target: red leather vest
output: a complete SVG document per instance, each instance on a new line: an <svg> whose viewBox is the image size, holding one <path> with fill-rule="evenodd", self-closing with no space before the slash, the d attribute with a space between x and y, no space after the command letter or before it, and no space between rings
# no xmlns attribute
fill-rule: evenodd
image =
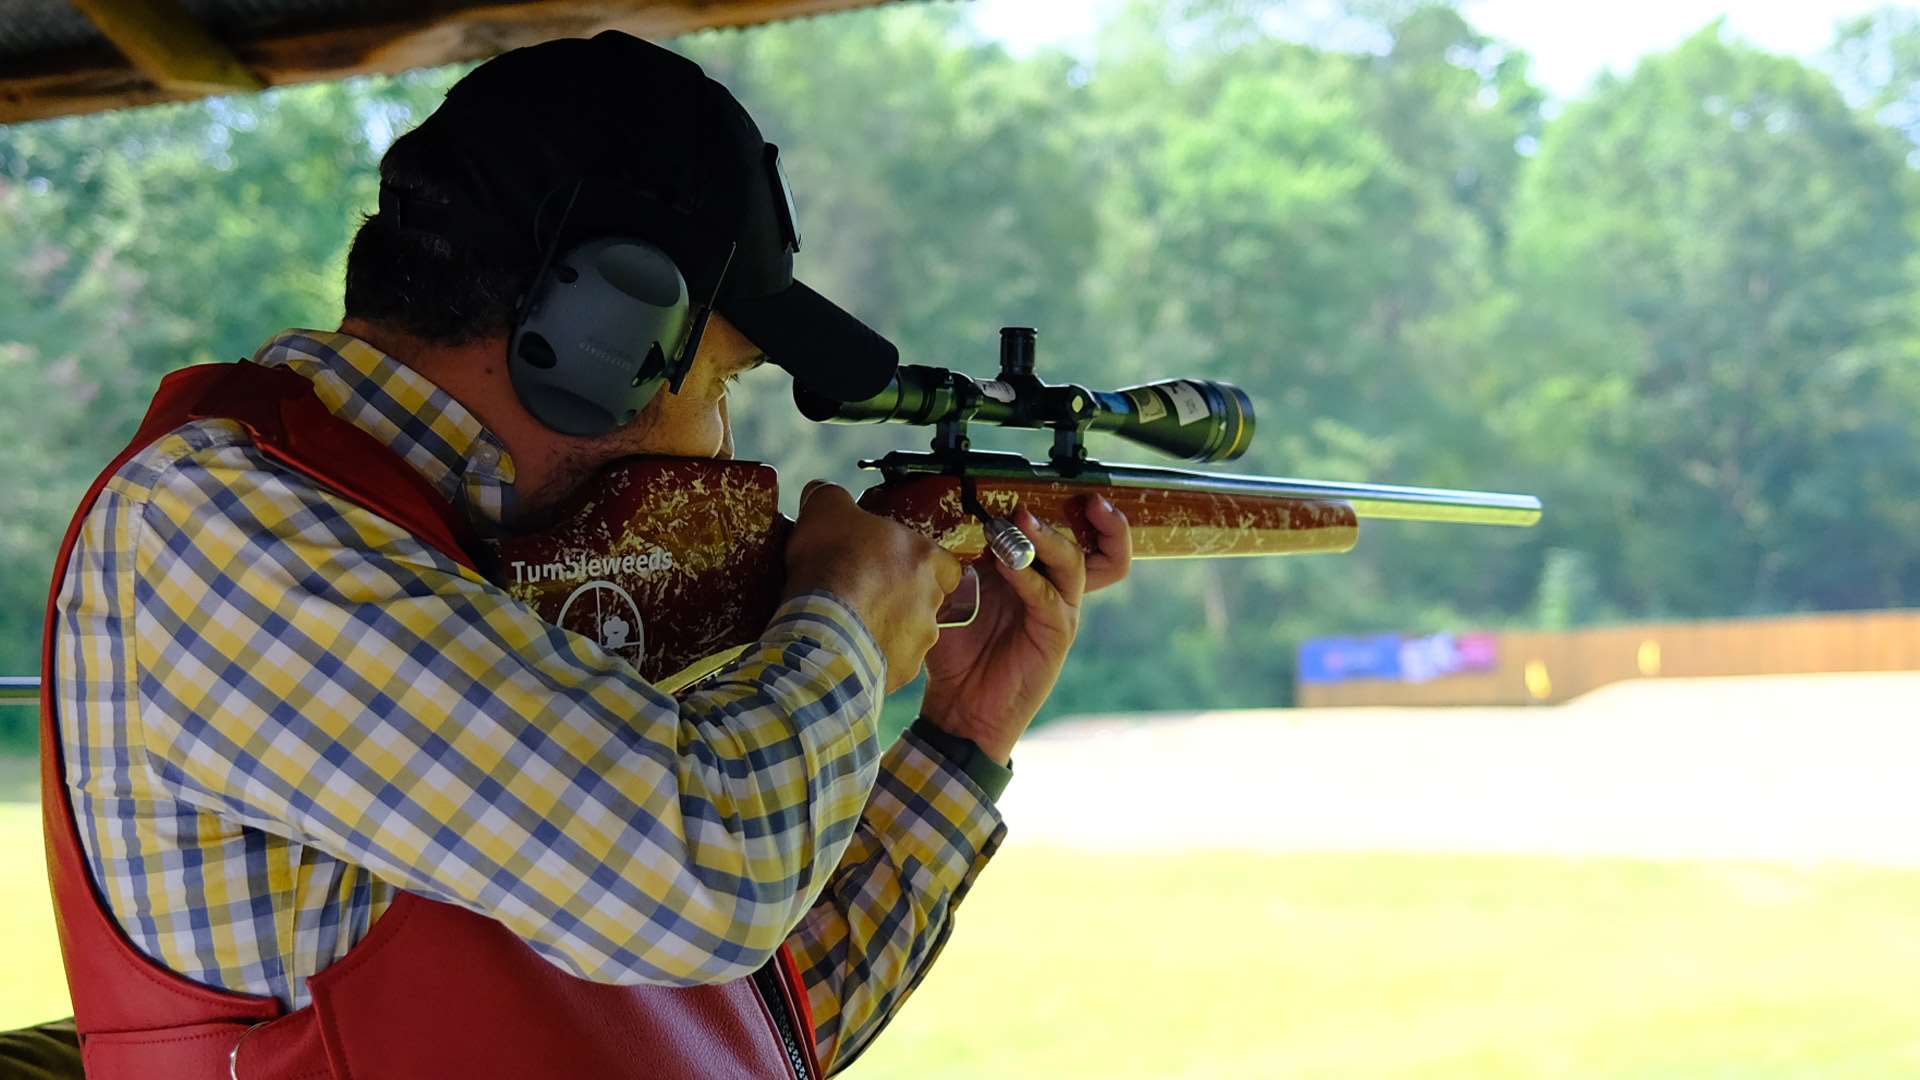
<svg viewBox="0 0 1920 1080"><path fill-rule="evenodd" d="M143 955L124 936L91 879L68 798L55 710L53 608L81 523L107 481L126 461L157 439L193 419L220 418L243 422L262 451L289 468L391 520L468 567L476 565L465 521L418 473L376 439L327 412L307 380L292 372L245 363L198 366L167 376L136 436L90 488L62 544L54 578L42 659L42 797L48 861L60 939L89 1078L339 1080L377 1078L497 1078L564 1077L758 1080L820 1077L803 983L785 947L755 977L687 989L596 984L563 973L498 923L464 909L402 892L359 944L309 981L313 1004L287 1014L276 1000L213 989L186 979Z"/></svg>

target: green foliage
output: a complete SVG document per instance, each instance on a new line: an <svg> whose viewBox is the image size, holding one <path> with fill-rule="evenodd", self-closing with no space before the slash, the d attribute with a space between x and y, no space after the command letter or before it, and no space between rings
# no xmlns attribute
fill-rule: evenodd
<svg viewBox="0 0 1920 1080"><path fill-rule="evenodd" d="M424 117L453 73L438 72L392 80L371 80L0 128L0 402L12 450L0 487L0 673L36 672L46 586L61 531L89 481L132 433L162 373L187 364L245 356L280 327L337 325L345 247L359 216L374 200L377 161L388 135Z"/></svg>
<svg viewBox="0 0 1920 1080"><path fill-rule="evenodd" d="M1840 88L1854 104L1864 107L1880 122L1906 135L1911 140L1920 139L1920 13L1909 8L1887 7L1844 22L1825 59Z"/></svg>
<svg viewBox="0 0 1920 1080"><path fill-rule="evenodd" d="M1848 107L1828 79L1796 62L1728 41L1712 27L1574 106L1550 128L1515 208L1513 270L1520 302L1510 323L1516 362L1501 388L1537 428L1517 440L1545 475L1563 452L1578 456L1591 486L1564 499L1554 532L1610 536L1596 568L1606 591L1628 609L1697 615L1782 609L1892 606L1910 602L1920 584L1920 562L1898 533L1906 508L1870 495L1920 481L1913 381L1896 345L1911 332L1914 180L1897 137Z"/></svg>
<svg viewBox="0 0 1920 1080"><path fill-rule="evenodd" d="M1533 612L1533 624L1540 629L1553 630L1564 629L1593 621L1600 602L1598 586L1590 567L1590 558L1583 552L1562 547L1546 551Z"/></svg>
<svg viewBox="0 0 1920 1080"><path fill-rule="evenodd" d="M1822 72L1731 40L1716 26L1548 116L1523 54L1478 32L1452 7L1409 0L1350 0L1317 24L1270 0L1140 0L1112 11L1091 56L1015 55L972 34L959 8L912 5L678 41L742 97L782 149L801 202L802 277L896 338L908 361L987 371L1000 324L1040 326L1042 373L1107 387L1170 374L1228 378L1249 390L1262 420L1249 471L1540 491L1551 515L1534 534L1378 524L1343 558L1150 565L1088 606L1082 645L1055 698L1053 712L1267 704L1288 698L1295 646L1309 635L1915 603L1920 589L1916 349L1914 108L1920 97L1920 22L1888 12L1849 24ZM388 140L427 112L457 70L0 129L0 402L15 451L0 488L0 669L32 670L45 577L59 528L88 478L131 429L158 373L186 363L244 355L282 325L329 325L338 316L340 263ZM795 414L781 377L748 379L734 405L741 453L779 463L794 491L811 475L859 484L852 461L921 439L908 429L813 427ZM987 434L981 441L1039 452L1036 443Z"/></svg>

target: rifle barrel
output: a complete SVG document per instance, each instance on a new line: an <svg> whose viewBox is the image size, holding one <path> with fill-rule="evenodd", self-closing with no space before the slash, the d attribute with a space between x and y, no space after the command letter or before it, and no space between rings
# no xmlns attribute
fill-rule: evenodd
<svg viewBox="0 0 1920 1080"><path fill-rule="evenodd" d="M13 704L38 704L40 693L40 681L38 677L20 676L0 676L0 705Z"/></svg>
<svg viewBox="0 0 1920 1080"><path fill-rule="evenodd" d="M1292 498L1345 501L1360 518L1521 527L1534 526L1543 514L1539 498L1520 494L1365 483L1207 473L1139 466L1103 466L1101 470L1116 487L1169 487Z"/></svg>

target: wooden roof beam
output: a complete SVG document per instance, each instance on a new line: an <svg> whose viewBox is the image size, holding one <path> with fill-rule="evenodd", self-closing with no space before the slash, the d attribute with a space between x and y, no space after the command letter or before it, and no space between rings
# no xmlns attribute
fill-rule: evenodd
<svg viewBox="0 0 1920 1080"><path fill-rule="evenodd" d="M405 13L412 5L394 5L396 13L373 22L233 41L230 51L237 65L273 86L411 69L483 58L505 50L561 36L582 36L613 27L655 39L707 28L746 25L875 5L887 0L437 0L426 13ZM145 68L103 51L81 51L44 56L0 73L0 124L193 98L237 89L229 84L206 90L161 85ZM71 0L92 18L96 7L155 7L164 0Z"/></svg>
<svg viewBox="0 0 1920 1080"><path fill-rule="evenodd" d="M214 38L175 0L69 0L75 7L160 90L174 94L197 95L260 90L267 83L243 64L226 46Z"/></svg>

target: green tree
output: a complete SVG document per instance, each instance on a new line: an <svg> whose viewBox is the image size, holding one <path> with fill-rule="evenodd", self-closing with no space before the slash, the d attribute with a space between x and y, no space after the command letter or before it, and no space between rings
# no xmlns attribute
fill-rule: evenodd
<svg viewBox="0 0 1920 1080"><path fill-rule="evenodd" d="M243 357L281 326L337 324L344 249L363 207L372 205L377 157L388 133L410 124L442 91L449 73L430 73L394 80L367 80L0 128L0 387L15 451L0 478L0 597L0 672L36 671L45 589L61 531L89 481L131 435L162 373L187 364Z"/></svg>
<svg viewBox="0 0 1920 1080"><path fill-rule="evenodd" d="M1845 21L1839 26L1833 46L1825 53L1823 66L1832 71L1843 93L1881 122L1903 133L1910 142L1920 142L1920 13L1909 8L1887 7Z"/></svg>
<svg viewBox="0 0 1920 1080"><path fill-rule="evenodd" d="M61 242L55 227L61 196L44 186L0 183L0 325L0 400L10 443L9 464L0 482L0 656L0 673L28 673L38 670L40 627L58 539L79 493L74 484L76 457L100 441L91 428L91 417L109 396L117 373L91 359L114 356L120 334L138 320L139 276L107 258L82 258ZM0 746L31 743L36 718L32 710L0 707Z"/></svg>
<svg viewBox="0 0 1920 1080"><path fill-rule="evenodd" d="M1858 109L1822 73L1707 32L1546 120L1523 55L1481 34L1450 4L1357 0L1310 9L1266 0L1136 0L1110 13L1092 56L1016 55L976 37L957 8L904 6L677 41L742 96L789 163L806 238L799 274L899 341L905 361L990 371L998 325L1038 325L1044 374L1105 387L1174 374L1229 379L1249 390L1263 423L1243 471L1540 490L1551 512L1535 535L1380 524L1345 558L1145 565L1129 584L1096 598L1052 712L1267 704L1286 699L1296 643L1315 634L1772 609L1913 603L1920 575L1906 539L1920 529L1914 265L1915 196L1900 102L1913 100L1913 20L1886 12L1848 28L1828 62ZM0 129L0 385L21 450L0 486L11 512L0 522L0 665L29 670L52 544L80 489L129 432L158 375L186 363L241 356L282 325L329 325L339 315L340 263L354 225L373 200L377 155L460 74L446 70ZM861 484L852 461L925 439L914 429L815 427L792 410L784 378L749 377L735 401L741 453L780 464L792 488L815 474ZM1039 451L1034 438L982 433L980 443ZM1148 452L1097 444L1099 456L1126 461Z"/></svg>
<svg viewBox="0 0 1920 1080"><path fill-rule="evenodd" d="M1493 312L1500 212L1521 163L1518 141L1537 127L1539 95L1524 82L1524 59L1477 37L1450 10L1415 6L1366 24L1378 52L1354 53L1280 40L1267 30L1270 4L1134 5L1105 29L1088 86L1096 101L1092 144L1103 169L1103 253L1092 282L1113 355L1132 365L1127 375L1194 373L1235 380L1253 395L1264 425L1243 469L1284 474L1498 486L1505 470L1456 373L1480 361ZM1173 662L1154 669L1194 670L1197 687L1160 675L1158 708L1193 700L1254 704L1286 693L1298 640L1338 629L1417 629L1496 619L1531 596L1532 576L1497 573L1511 541L1485 532L1462 543L1434 528L1371 527L1353 556L1167 568L1178 584L1139 604L1149 578L1129 594L1150 636L1173 637ZM1151 645L1094 639L1117 653Z"/></svg>
<svg viewBox="0 0 1920 1080"><path fill-rule="evenodd" d="M1914 180L1897 139L1848 107L1829 80L1802 64L1728 39L1716 23L1670 53L1645 60L1625 80L1607 80L1550 127L1516 210L1513 273L1523 299L1511 318L1513 363L1492 386L1486 409L1508 401L1505 425L1557 499L1555 521L1543 540L1588 551L1607 593L1628 610L1690 614L1910 604L1920 586L1920 563L1901 536L1912 516L1892 493L1920 480L1910 360L1895 345L1909 334Z"/></svg>
<svg viewBox="0 0 1920 1080"><path fill-rule="evenodd" d="M1087 167L1077 154L1077 114L1084 96L1070 83L1071 60L1053 52L1022 60L975 37L958 8L905 7L774 25L756 31L697 33L674 43L735 91L781 150L796 192L804 245L795 262L798 275L898 342L904 361L988 373L997 361L997 328L1011 324L1037 325L1043 332L1043 361L1054 371L1082 351L1088 316L1079 292L1096 244ZM746 380L735 414L742 453L774 460L795 478L823 475L854 484L853 460L925 438L925 433L824 428L806 423L791 407L785 379L769 376Z"/></svg>

